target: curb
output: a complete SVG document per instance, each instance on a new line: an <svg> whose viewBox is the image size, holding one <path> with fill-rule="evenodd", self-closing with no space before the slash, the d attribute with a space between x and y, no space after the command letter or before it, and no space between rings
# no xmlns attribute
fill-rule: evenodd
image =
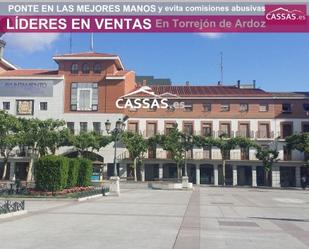
<svg viewBox="0 0 309 249"><path fill-rule="evenodd" d="M13 217L27 214L28 211L26 210L22 210L18 211L9 213L3 214L0 215L0 219L4 219Z"/></svg>
<svg viewBox="0 0 309 249"><path fill-rule="evenodd" d="M103 195L102 194L99 194L95 195L89 196L78 198L76 201L80 202L85 201L91 199L100 198L98 197L103 197Z"/></svg>

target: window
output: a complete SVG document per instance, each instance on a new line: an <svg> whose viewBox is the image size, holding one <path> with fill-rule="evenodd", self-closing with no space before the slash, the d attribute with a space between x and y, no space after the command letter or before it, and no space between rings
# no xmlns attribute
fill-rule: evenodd
<svg viewBox="0 0 309 249"><path fill-rule="evenodd" d="M89 64L85 63L82 65L82 73L85 74L89 74L90 70Z"/></svg>
<svg viewBox="0 0 309 249"><path fill-rule="evenodd" d="M88 129L87 124L88 126L87 122L80 122L80 133L88 132L87 131Z"/></svg>
<svg viewBox="0 0 309 249"><path fill-rule="evenodd" d="M94 73L98 73L98 74L102 72L102 65L98 63L94 65L94 70L93 68L94 72Z"/></svg>
<svg viewBox="0 0 309 249"><path fill-rule="evenodd" d="M193 110L193 105L185 105L184 110L186 112L192 112Z"/></svg>
<svg viewBox="0 0 309 249"><path fill-rule="evenodd" d="M304 106L303 107L304 111L309 112L309 104L307 103L302 105Z"/></svg>
<svg viewBox="0 0 309 249"><path fill-rule="evenodd" d="M268 104L260 104L259 107L259 111L262 112L267 112L268 110Z"/></svg>
<svg viewBox="0 0 309 249"><path fill-rule="evenodd" d="M210 103L206 103L204 104L203 105L203 111L206 112L211 112L211 104Z"/></svg>
<svg viewBox="0 0 309 249"><path fill-rule="evenodd" d="M245 123L240 123L239 125L239 129L238 136L243 137L248 137L246 138L250 137L250 131L249 124Z"/></svg>
<svg viewBox="0 0 309 249"><path fill-rule="evenodd" d="M211 159L211 147L209 146L205 146L207 147L203 147L203 159Z"/></svg>
<svg viewBox="0 0 309 249"><path fill-rule="evenodd" d="M257 137L260 138L270 138L270 128L268 123L260 123L258 129L258 133Z"/></svg>
<svg viewBox="0 0 309 249"><path fill-rule="evenodd" d="M99 122L93 122L93 130L96 134L100 134L101 132L101 123Z"/></svg>
<svg viewBox="0 0 309 249"><path fill-rule="evenodd" d="M128 125L128 130L129 132L138 133L138 122L129 122Z"/></svg>
<svg viewBox="0 0 309 249"><path fill-rule="evenodd" d="M219 136L231 137L230 123L220 123L220 127Z"/></svg>
<svg viewBox="0 0 309 249"><path fill-rule="evenodd" d="M3 102L3 110L10 110L10 102Z"/></svg>
<svg viewBox="0 0 309 249"><path fill-rule="evenodd" d="M248 112L249 109L249 105L247 104L240 104L240 112Z"/></svg>
<svg viewBox="0 0 309 249"><path fill-rule="evenodd" d="M96 83L72 83L71 88L71 110L74 111L97 111L98 109L98 84Z"/></svg>
<svg viewBox="0 0 309 249"><path fill-rule="evenodd" d="M152 136L156 135L157 131L157 123L155 122L147 122L146 127L146 136L149 137L154 137Z"/></svg>
<svg viewBox="0 0 309 249"><path fill-rule="evenodd" d="M78 64L75 63L71 65L71 73L73 74L77 74L78 72Z"/></svg>
<svg viewBox="0 0 309 249"><path fill-rule="evenodd" d="M185 122L183 125L183 132L187 135L193 135L193 123L191 122Z"/></svg>
<svg viewBox="0 0 309 249"><path fill-rule="evenodd" d="M230 105L228 104L221 104L221 112L228 112L230 109Z"/></svg>
<svg viewBox="0 0 309 249"><path fill-rule="evenodd" d="M293 131L293 127L291 123L285 123L281 124L281 138L283 138L283 139L287 137L292 135Z"/></svg>
<svg viewBox="0 0 309 249"><path fill-rule="evenodd" d="M291 113L291 104L287 103L283 103L285 104L282 104L282 113Z"/></svg>
<svg viewBox="0 0 309 249"><path fill-rule="evenodd" d="M207 137L212 136L212 124L210 123L202 123L202 128L201 132L202 134L200 135L205 136Z"/></svg>
<svg viewBox="0 0 309 249"><path fill-rule="evenodd" d="M73 135L75 131L74 125L75 126L74 122L67 122L67 127L70 131Z"/></svg>
<svg viewBox="0 0 309 249"><path fill-rule="evenodd" d="M286 147L288 146L284 146L283 148L284 156L284 161L291 161L292 159L292 157L291 150Z"/></svg>
<svg viewBox="0 0 309 249"><path fill-rule="evenodd" d="M40 110L44 110L44 111L48 109L48 106L47 102L40 102Z"/></svg>
<svg viewBox="0 0 309 249"><path fill-rule="evenodd" d="M303 123L302 126L302 132L309 132L309 123Z"/></svg>
<svg viewBox="0 0 309 249"><path fill-rule="evenodd" d="M165 135L169 134L169 133L173 128L175 125L175 123L173 122L169 123L166 123L165 126Z"/></svg>

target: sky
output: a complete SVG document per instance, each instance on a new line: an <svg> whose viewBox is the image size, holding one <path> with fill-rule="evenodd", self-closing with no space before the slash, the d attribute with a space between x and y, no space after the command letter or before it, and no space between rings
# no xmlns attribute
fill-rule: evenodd
<svg viewBox="0 0 309 249"><path fill-rule="evenodd" d="M156 33L146 34L128 33L124 34L100 33L94 33L94 51L99 52L116 54L120 56L126 69L135 71L137 75L152 75L158 78L170 78L174 84L184 84L187 80L192 85L214 85L220 80L220 52L223 52L223 81L225 85L234 84L239 80L243 83L251 83L256 80L256 86L268 91L309 91L309 33L292 33L260 34L256 33L244 34L227 33L223 34L175 33ZM22 68L40 68L54 69L58 66L52 59L53 55L58 54L69 53L70 49L69 43L70 34L49 33L51 34L5 34L4 39L7 43L5 51L5 58L14 64ZM72 37L72 52L84 52L90 50L90 33L74 33Z"/></svg>

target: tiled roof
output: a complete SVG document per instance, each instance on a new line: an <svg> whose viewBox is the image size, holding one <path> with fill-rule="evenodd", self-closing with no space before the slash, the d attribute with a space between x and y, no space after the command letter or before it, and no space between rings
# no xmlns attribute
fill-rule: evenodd
<svg viewBox="0 0 309 249"><path fill-rule="evenodd" d="M117 55L105 53L89 52L83 52L81 53L75 53L69 54L57 55L54 57L116 57Z"/></svg>
<svg viewBox="0 0 309 249"><path fill-rule="evenodd" d="M56 70L37 69L36 69L19 69L15 70L12 70L6 71L2 73L0 73L0 77L7 76L54 76L58 75L58 71Z"/></svg>
<svg viewBox="0 0 309 249"><path fill-rule="evenodd" d="M287 97L293 97L300 98L298 97L302 98L306 97L308 98L309 96L309 92L271 92L272 96L275 97L280 97L278 98Z"/></svg>
<svg viewBox="0 0 309 249"><path fill-rule="evenodd" d="M271 94L261 89L241 89L234 86L167 86L163 85L161 86L158 85L154 86L150 86L153 92L158 95L167 94L176 95L180 97L201 97L205 96L214 97L226 96L237 97L247 96L254 97L271 97ZM138 96L147 95L144 93L137 93ZM136 91L137 89L133 90Z"/></svg>

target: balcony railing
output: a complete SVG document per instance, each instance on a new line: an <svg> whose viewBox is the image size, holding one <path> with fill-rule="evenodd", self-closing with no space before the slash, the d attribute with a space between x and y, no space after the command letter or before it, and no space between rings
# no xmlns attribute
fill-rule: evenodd
<svg viewBox="0 0 309 249"><path fill-rule="evenodd" d="M254 132L252 131L236 131L236 137L241 137L250 138L254 138Z"/></svg>
<svg viewBox="0 0 309 249"><path fill-rule="evenodd" d="M273 139L274 137L274 132L272 131L273 132L261 131L257 131L256 134L256 138L259 139Z"/></svg>

